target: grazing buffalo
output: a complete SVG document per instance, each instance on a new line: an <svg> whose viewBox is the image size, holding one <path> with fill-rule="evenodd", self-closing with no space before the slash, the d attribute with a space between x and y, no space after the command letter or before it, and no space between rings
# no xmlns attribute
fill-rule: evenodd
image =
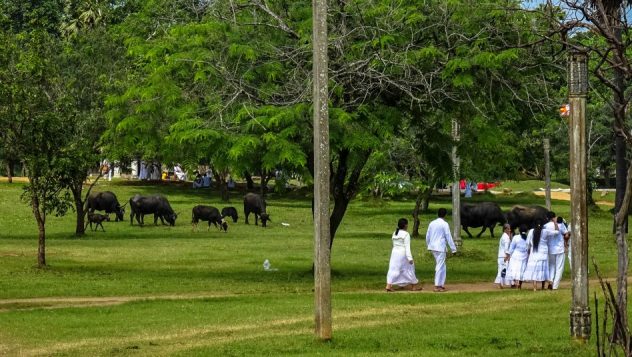
<svg viewBox="0 0 632 357"><path fill-rule="evenodd" d="M224 207L221 212L221 214L222 218L229 217L231 217L233 221L233 223L236 223L238 220L238 215L237 211L235 207Z"/></svg>
<svg viewBox="0 0 632 357"><path fill-rule="evenodd" d="M148 196L142 196L137 194L129 200L131 214L130 215L130 219L132 226L135 217L139 225L144 225L144 215L149 214L154 214L154 224L156 224L159 217L163 225L165 219L171 226L175 226L175 222L177 218L177 214L173 210L165 197L160 195Z"/></svg>
<svg viewBox="0 0 632 357"><path fill-rule="evenodd" d="M507 214L507 218L508 222L511 226L513 230L523 224L524 224L530 229L535 227L535 221L540 220L543 222L548 222L547 213L549 212L546 208L539 206L535 205L531 206L527 206L515 205Z"/></svg>
<svg viewBox="0 0 632 357"><path fill-rule="evenodd" d="M492 202L483 202L479 203L467 203L461 204L460 211L462 229L472 238L472 236L468 230L468 227L478 228L479 227L483 227L482 231L477 236L478 239L483 234L485 230L489 228L492 238L494 237L493 230L496 224L503 224L507 221L499 205Z"/></svg>
<svg viewBox="0 0 632 357"><path fill-rule="evenodd" d="M266 211L266 203L264 199L263 200L259 194L249 193L244 196L244 203L245 223L249 225L248 218L250 213L253 213L255 216L255 225L258 225L258 220L260 217L263 227L267 227L266 226L267 221L271 221Z"/></svg>
<svg viewBox="0 0 632 357"><path fill-rule="evenodd" d="M98 214L92 213L88 213L88 217L87 215L88 221L84 229L86 229L90 224L90 229L94 231L96 231L97 230L100 225L101 227L104 233L105 232L104 228L102 224L103 221L110 221L109 215ZM93 230L93 228L92 224L95 223L95 227Z"/></svg>
<svg viewBox="0 0 632 357"><path fill-rule="evenodd" d="M93 213L95 210L100 211L105 211L106 214L113 213L116 215L115 221L124 221L125 205L121 206L118 201L116 195L112 192L106 191L104 192L100 192L89 196L87 203L88 212Z"/></svg>
<svg viewBox="0 0 632 357"><path fill-rule="evenodd" d="M197 205L192 210L192 223L195 229L197 226L199 221L208 221L208 227L207 232L210 228L210 224L214 224L216 228L222 229L227 233L228 225L225 220L220 214L219 210L216 208L211 206Z"/></svg>

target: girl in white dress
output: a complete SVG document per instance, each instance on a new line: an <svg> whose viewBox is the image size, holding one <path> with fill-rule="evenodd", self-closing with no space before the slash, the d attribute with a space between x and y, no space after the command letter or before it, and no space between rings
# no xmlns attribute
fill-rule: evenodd
<svg viewBox="0 0 632 357"><path fill-rule="evenodd" d="M535 292L537 290L536 283L541 282L541 289L544 289L544 283L549 279L548 274L548 240L552 238L556 233L558 229L557 223L555 221L555 230L551 230L543 229L543 222L539 220L535 222L537 227L529 231L527 238L527 243L530 249L530 252L526 269L524 279L533 282L533 288Z"/></svg>
<svg viewBox="0 0 632 357"><path fill-rule="evenodd" d="M386 292L393 292L393 285L397 285L402 287L406 287L410 290L416 291L421 289L418 285L418 280L415 274L415 268L410 246L410 236L407 231L408 225L407 219L403 218L398 221L398 227L392 236L393 246L387 276Z"/></svg>
<svg viewBox="0 0 632 357"><path fill-rule="evenodd" d="M527 265L527 261L529 253L527 242L527 233L528 227L524 224L519 227L520 234L514 236L510 244L509 249L510 258L508 267L506 273L506 279L512 282L512 286L517 285L520 290L524 279L524 275Z"/></svg>
<svg viewBox="0 0 632 357"><path fill-rule="evenodd" d="M511 226L508 224L503 224L503 233L500 238L499 242L499 246L497 258L498 270L497 275L494 283L499 285L497 286L502 289L504 285L510 285L510 280L503 276L502 272L504 269L506 274L507 263L509 259L509 248L511 241L510 235L511 233Z"/></svg>

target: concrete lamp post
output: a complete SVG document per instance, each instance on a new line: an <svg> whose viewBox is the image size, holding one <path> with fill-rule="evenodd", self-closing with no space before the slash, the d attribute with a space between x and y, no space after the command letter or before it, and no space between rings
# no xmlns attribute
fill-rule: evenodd
<svg viewBox="0 0 632 357"><path fill-rule="evenodd" d="M587 54L582 51L572 50L569 55L569 77L568 81L570 112L569 139L570 147L570 170L571 202L571 217L570 230L572 235L571 239L572 269L571 273L572 285L572 303L570 313L570 330L572 338L584 342L590 339L591 331L591 312L589 307L588 282L588 230L587 207L587 188L586 184L587 168L587 153L585 115L586 103L586 97L588 90L587 63Z"/></svg>

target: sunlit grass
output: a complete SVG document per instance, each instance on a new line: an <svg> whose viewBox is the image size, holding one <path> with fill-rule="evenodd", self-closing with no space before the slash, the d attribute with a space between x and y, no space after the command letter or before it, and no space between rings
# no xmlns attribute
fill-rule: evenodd
<svg viewBox="0 0 632 357"><path fill-rule="evenodd" d="M0 305L0 354L108 355L113 354L172 355L334 354L357 355L397 353L407 355L590 355L594 350L575 346L568 339L568 310L571 292L492 291L438 294L382 293L391 247L390 236L399 217L409 217L415 202L410 199L379 201L369 199L353 201L335 240L332 255L332 283L334 307L334 341L324 344L315 342L312 335L313 304L311 268L313 256L311 202L304 194L270 195L267 200L272 223L268 229L243 224L243 217L224 234L213 228L192 232L190 212L195 204L226 205L220 201L217 192L170 185L148 186L120 182L100 184L98 189L114 191L123 203L135 193L161 193L167 196L175 210L181 212L176 226L130 226L129 221L105 224L106 232L90 232L80 239L73 236L73 216L48 218L48 269L36 269L37 229L28 206L19 201L21 184L0 184L0 300L51 297L54 301L19 300ZM475 283L490 286L496 274L497 238L465 239L459 256L448 259L448 284ZM615 247L611 232L611 213L600 210L590 212L590 251L606 274L612 276L616 266ZM418 277L428 288L434 273L434 259L426 252L424 239L412 239ZM528 194L494 195L476 195L471 201L496 200L505 210L516 204L543 204L543 198ZM422 234L439 207L450 207L449 197L434 198L429 211L422 216ZM568 218L569 202L553 201L555 211ZM231 203L242 215L241 193L232 193ZM261 264L267 258L278 271L264 272ZM104 297L81 302L68 297Z"/></svg>

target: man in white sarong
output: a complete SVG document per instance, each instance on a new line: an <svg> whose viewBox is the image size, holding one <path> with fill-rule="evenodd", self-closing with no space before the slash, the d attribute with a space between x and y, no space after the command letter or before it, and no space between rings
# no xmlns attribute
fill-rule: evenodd
<svg viewBox="0 0 632 357"><path fill-rule="evenodd" d="M452 238L449 225L444 219L448 211L444 208L440 208L438 212L438 218L433 221L429 224L426 236L427 249L434 255L436 261L435 272L435 283L434 292L441 292L446 291L444 285L446 278L446 245L449 245L453 255L457 250Z"/></svg>

